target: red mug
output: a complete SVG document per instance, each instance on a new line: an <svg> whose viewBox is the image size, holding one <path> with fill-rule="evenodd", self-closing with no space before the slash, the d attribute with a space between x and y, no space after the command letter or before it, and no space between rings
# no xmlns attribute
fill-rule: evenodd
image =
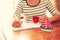
<svg viewBox="0 0 60 40"><path fill-rule="evenodd" d="M33 16L32 19L34 23L37 23L39 21L39 17L37 16Z"/></svg>

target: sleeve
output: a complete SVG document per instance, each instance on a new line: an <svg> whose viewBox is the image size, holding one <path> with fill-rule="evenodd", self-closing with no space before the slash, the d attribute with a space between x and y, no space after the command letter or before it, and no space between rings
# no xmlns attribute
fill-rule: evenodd
<svg viewBox="0 0 60 40"><path fill-rule="evenodd" d="M47 8L52 15L59 14L60 13L53 5L50 0L47 0L46 6L46 10Z"/></svg>
<svg viewBox="0 0 60 40"><path fill-rule="evenodd" d="M13 16L15 18L19 18L20 17L23 10L22 5L23 7L22 0L20 0L20 2L18 4Z"/></svg>

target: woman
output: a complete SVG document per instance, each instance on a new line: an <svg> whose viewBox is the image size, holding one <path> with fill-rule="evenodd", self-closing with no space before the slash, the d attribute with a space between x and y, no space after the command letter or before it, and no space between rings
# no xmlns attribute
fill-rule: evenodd
<svg viewBox="0 0 60 40"><path fill-rule="evenodd" d="M15 21L14 22L16 22L16 21L20 23L19 24L20 27L22 22L20 21L21 19L21 14L24 14L25 16L25 20L24 21L30 25L30 23L33 24L34 23L38 24L39 22L41 24L40 28L44 31L50 31L48 32L52 31L53 27L52 27L50 22L54 22L55 21L60 20L59 17L60 19L59 15L60 16L59 12L52 4L50 0L20 0L20 1L17 7L13 17L15 18ZM45 15L46 13L46 9L50 10L48 11L54 16L50 18L49 18ZM18 20L17 21L17 19L18 19ZM14 24L14 23L13 23L13 24Z"/></svg>

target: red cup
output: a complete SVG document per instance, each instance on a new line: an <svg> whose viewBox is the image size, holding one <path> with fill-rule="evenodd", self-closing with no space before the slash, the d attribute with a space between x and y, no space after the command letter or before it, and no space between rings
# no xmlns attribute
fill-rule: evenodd
<svg viewBox="0 0 60 40"><path fill-rule="evenodd" d="M32 18L34 23L37 23L39 21L39 17L37 16L33 16Z"/></svg>

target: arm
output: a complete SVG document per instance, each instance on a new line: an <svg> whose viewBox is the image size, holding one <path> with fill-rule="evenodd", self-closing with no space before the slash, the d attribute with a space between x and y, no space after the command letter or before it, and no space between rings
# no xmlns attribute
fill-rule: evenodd
<svg viewBox="0 0 60 40"><path fill-rule="evenodd" d="M52 4L50 0L47 0L46 6L46 10L47 8L52 15L52 16L53 17L49 18L50 22L52 22L60 20L60 14L58 13L60 13Z"/></svg>
<svg viewBox="0 0 60 40"><path fill-rule="evenodd" d="M14 20L12 24L13 27L20 27L22 22L20 20L21 13L23 12L22 7L22 0L20 0L20 1L15 11L13 16L13 20Z"/></svg>
<svg viewBox="0 0 60 40"><path fill-rule="evenodd" d="M55 14L55 15L49 18L50 22L59 21L60 19L60 14Z"/></svg>
<svg viewBox="0 0 60 40"><path fill-rule="evenodd" d="M18 4L13 16L14 19L16 20L20 19L21 14L23 10L22 8L23 4L22 5L22 0L20 0L20 2Z"/></svg>

